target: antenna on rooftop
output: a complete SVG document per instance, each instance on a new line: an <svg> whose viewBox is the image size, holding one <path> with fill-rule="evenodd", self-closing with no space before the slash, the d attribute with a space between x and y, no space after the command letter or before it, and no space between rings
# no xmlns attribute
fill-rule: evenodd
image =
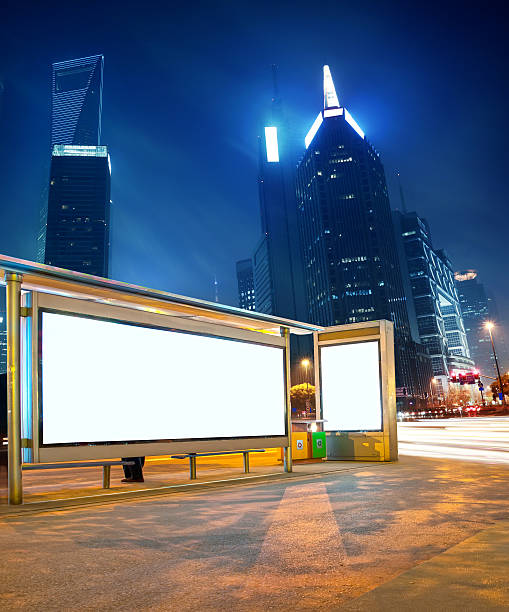
<svg viewBox="0 0 509 612"><path fill-rule="evenodd" d="M402 212L406 214L408 212L407 209L402 186L400 178L400 172L396 170L396 173L398 181L399 191L400 192L401 208Z"/></svg>

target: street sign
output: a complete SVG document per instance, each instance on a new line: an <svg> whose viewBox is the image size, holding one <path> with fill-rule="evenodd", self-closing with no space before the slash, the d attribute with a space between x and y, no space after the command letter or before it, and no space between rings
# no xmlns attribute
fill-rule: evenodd
<svg viewBox="0 0 509 612"><path fill-rule="evenodd" d="M503 394L504 393L500 392L498 394L499 399L502 401L503 401Z"/></svg>

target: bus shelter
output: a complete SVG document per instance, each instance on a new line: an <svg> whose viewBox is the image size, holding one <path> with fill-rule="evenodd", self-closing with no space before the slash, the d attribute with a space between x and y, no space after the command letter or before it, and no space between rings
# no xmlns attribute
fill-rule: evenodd
<svg viewBox="0 0 509 612"><path fill-rule="evenodd" d="M326 460L392 461L398 459L394 351L394 325L391 321L379 320L337 326L314 332L314 349L317 419L323 419L323 428L326 433Z"/></svg>
<svg viewBox="0 0 509 612"><path fill-rule="evenodd" d="M227 451L280 447L284 449L284 470L292 471L290 407L290 334L306 334L322 331L321 327L262 314L0 255L0 280L7 288L8 501L12 504L22 504L22 462L29 464L177 453Z"/></svg>

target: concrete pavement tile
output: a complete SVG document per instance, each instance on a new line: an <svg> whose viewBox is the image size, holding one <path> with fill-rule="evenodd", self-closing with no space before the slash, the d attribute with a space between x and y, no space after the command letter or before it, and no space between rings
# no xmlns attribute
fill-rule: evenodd
<svg viewBox="0 0 509 612"><path fill-rule="evenodd" d="M438 555L365 594L346 605L340 606L338 610L350 612L372 610L379 612L408 611L415 612L496 611L509 610L509 521L501 521L494 526L486 529Z"/></svg>

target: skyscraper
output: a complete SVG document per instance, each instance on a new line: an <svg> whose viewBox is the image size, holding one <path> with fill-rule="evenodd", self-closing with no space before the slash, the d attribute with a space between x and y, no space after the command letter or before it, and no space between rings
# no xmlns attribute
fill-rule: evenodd
<svg viewBox="0 0 509 612"><path fill-rule="evenodd" d="M421 343L426 347L431 358L434 376L437 382L437 394L444 397L448 391L448 379L450 371L456 369L465 370L474 367L471 359L458 296L454 282L453 268L446 251L434 249L429 226L426 220L414 213L403 213L393 211L394 223L397 233L397 239L401 241L411 287L411 297L415 309Z"/></svg>
<svg viewBox="0 0 509 612"><path fill-rule="evenodd" d="M51 147L56 144L71 145L99 145L101 138L101 125L103 74L104 59L102 55L95 56L54 63L52 78L52 110L51 133Z"/></svg>
<svg viewBox="0 0 509 612"><path fill-rule="evenodd" d="M504 365L506 361L505 346L503 331L498 323L496 310L493 300L488 295L483 284L479 282L477 270L465 270L455 273L456 285L462 310L464 323L471 355L482 374L489 376L496 376L494 359L489 334L484 324L488 321L494 321L497 328L497 350L499 361Z"/></svg>
<svg viewBox="0 0 509 612"><path fill-rule="evenodd" d="M259 148L259 175L258 179L262 235L254 254L254 276L257 311L292 319L304 320L306 314L301 253L299 246L295 188L295 172L299 151L294 138L283 113L277 83L275 66L273 66L274 90L271 107L270 125L265 125Z"/></svg>
<svg viewBox="0 0 509 612"><path fill-rule="evenodd" d="M254 285L253 270L253 264L251 259L245 259L237 262L236 267L239 301L239 307L248 310L256 310Z"/></svg>
<svg viewBox="0 0 509 612"><path fill-rule="evenodd" d="M415 326L411 325L396 247L384 170L378 154L348 110L340 105L328 65L324 67L324 106L313 123L305 139L306 150L297 170L298 215L303 256L308 308L308 321L325 326L381 319L391 320L395 323L396 347L397 385L411 394L424 398L429 391L429 360L419 344ZM421 368L427 362L427 374L420 376L415 373Z"/></svg>
<svg viewBox="0 0 509 612"><path fill-rule="evenodd" d="M50 173L50 182L48 202L47 233L45 253L45 264L100 276L107 277L109 272L110 189L110 164L107 146L86 146L54 145Z"/></svg>
<svg viewBox="0 0 509 612"><path fill-rule="evenodd" d="M101 129L103 71L103 55L53 63L51 137L52 152L48 200L41 213L41 229L38 239L38 259L50 265L101 276L109 276L110 191L111 168L107 147L100 145Z"/></svg>

